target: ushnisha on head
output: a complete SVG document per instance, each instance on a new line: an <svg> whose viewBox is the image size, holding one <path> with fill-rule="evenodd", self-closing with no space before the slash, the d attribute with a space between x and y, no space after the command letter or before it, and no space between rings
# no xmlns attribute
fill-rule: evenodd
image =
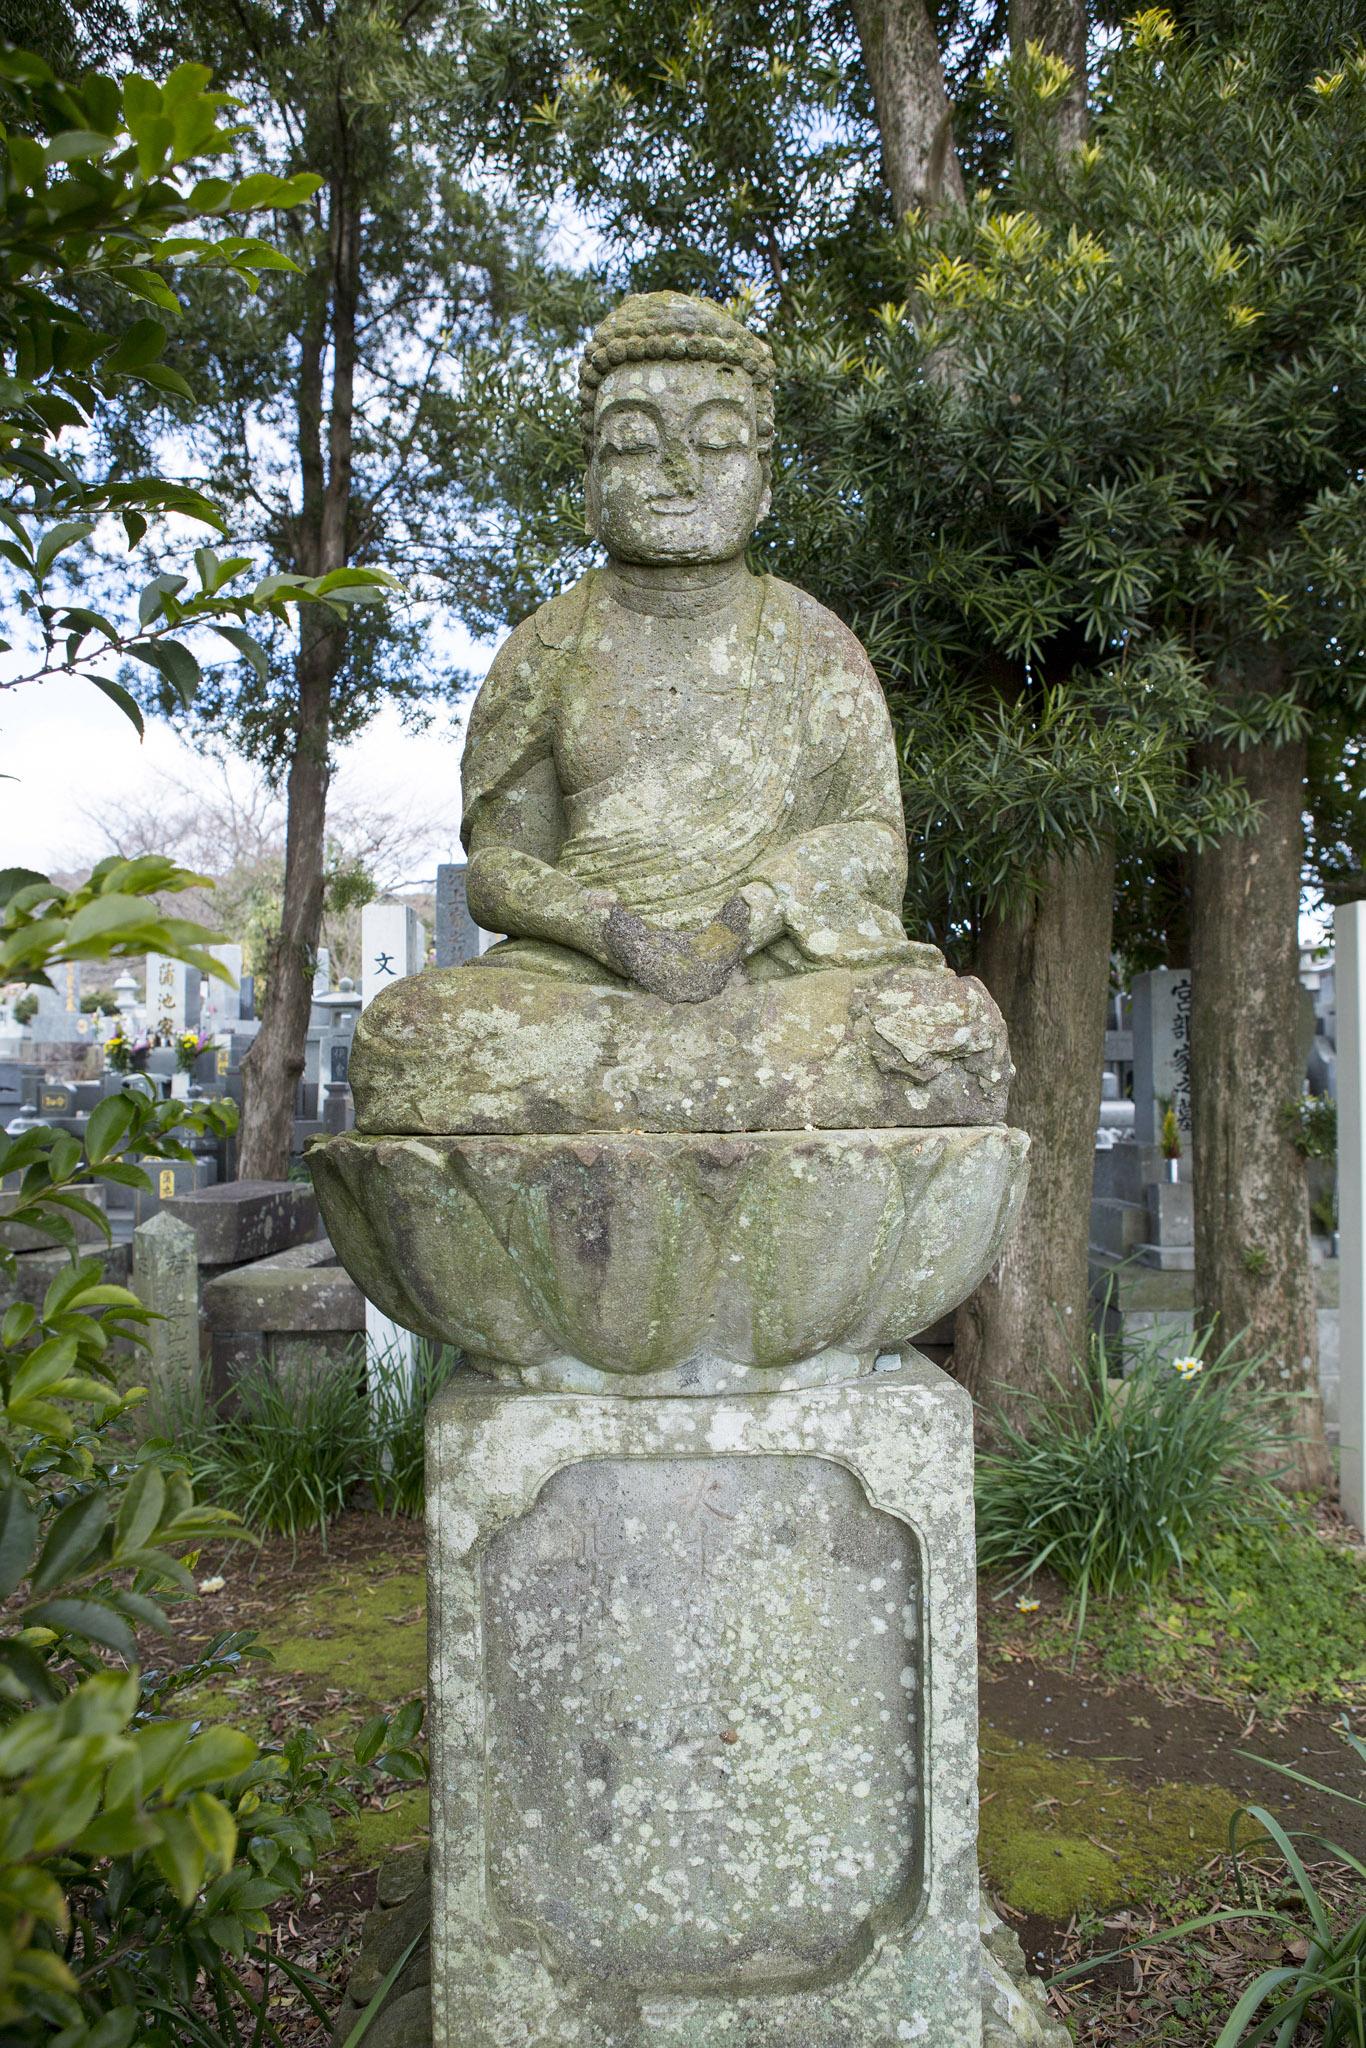
<svg viewBox="0 0 1366 2048"><path fill-rule="evenodd" d="M684 293L663 292L629 296L596 328L580 368L581 418L588 462L587 509L590 530L615 559L638 564L695 564L738 557L767 508L772 438L774 363L768 344L716 304Z"/></svg>

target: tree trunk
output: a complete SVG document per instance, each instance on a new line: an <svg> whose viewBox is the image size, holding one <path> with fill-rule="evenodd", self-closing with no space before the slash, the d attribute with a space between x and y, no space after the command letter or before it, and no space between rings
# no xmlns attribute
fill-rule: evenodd
<svg viewBox="0 0 1366 2048"><path fill-rule="evenodd" d="M1304 742L1234 751L1213 745L1197 751L1198 766L1241 779L1261 808L1258 830L1252 838L1231 837L1191 858L1192 1092L1197 1319L1216 1323L1216 1346L1238 1337L1245 1352L1265 1355L1262 1377L1284 1400L1284 1428L1295 1438L1288 1484L1323 1489L1331 1479L1318 1377L1315 1291L1310 1256L1305 1162L1291 1141L1284 1113L1302 1094L1303 1066L1299 1048L1298 922L1303 844ZM1258 689L1276 690L1281 677L1277 664L1255 678Z"/></svg>
<svg viewBox="0 0 1366 2048"><path fill-rule="evenodd" d="M302 1074L324 890L324 860L331 683L336 664L321 634L327 631L317 616L306 611L301 622L301 644L296 664L299 704L295 745L287 781L286 854L281 928L270 947L266 1002L261 1027L243 1062L244 1096L238 1171L243 1180L279 1180L288 1174L297 1086Z"/></svg>
<svg viewBox="0 0 1366 2048"><path fill-rule="evenodd" d="M345 623L322 607L305 607L301 610L299 648L295 666L297 705L287 788L286 856L281 929L271 948L265 1012L260 1030L243 1063L244 1094L238 1171L243 1179L281 1179L288 1171L296 1088L302 1074L314 969L322 917L332 689L345 652ZM330 185L330 268L324 285L315 295L301 343L297 415L302 498L297 550L299 571L313 577L345 565L349 556L356 335L360 274L360 217L340 177ZM332 341L332 382L325 456L323 442L324 359L329 329Z"/></svg>
<svg viewBox="0 0 1366 2048"><path fill-rule="evenodd" d="M1068 92L1056 108L1053 123L1053 140L1060 156L1066 156L1086 139L1088 120L1088 14L1085 0L1010 0L1010 38L1013 51L1021 52L1028 43L1038 44L1047 54L1061 58L1071 69L1072 77Z"/></svg>
<svg viewBox="0 0 1366 2048"><path fill-rule="evenodd" d="M928 210L964 202L964 184L952 139L952 108L947 95L934 26L923 0L853 0L853 11L869 79L882 146L884 171L898 219L914 207Z"/></svg>
<svg viewBox="0 0 1366 2048"><path fill-rule="evenodd" d="M954 1368L987 1416L998 1409L1026 1430L1038 1426L1040 1399L1056 1402L1055 1380L1071 1386L1087 1342L1089 1220L1096 1127L1098 1122L1113 909L1114 853L1109 843L1101 852L1049 860L1038 899L1020 919L990 915L983 924L977 969L1005 1015L1016 1072L1009 1099L1008 1120L1031 1136L1030 1181L1019 1222L996 1268L957 1313Z"/></svg>

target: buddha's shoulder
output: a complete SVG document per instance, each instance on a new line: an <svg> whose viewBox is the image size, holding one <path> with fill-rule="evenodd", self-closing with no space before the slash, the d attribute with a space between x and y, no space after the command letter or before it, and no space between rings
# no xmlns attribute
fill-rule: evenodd
<svg viewBox="0 0 1366 2048"><path fill-rule="evenodd" d="M853 675L873 678L874 673L866 652L858 638L838 616L810 593L775 576L767 576L768 603L777 606L801 631L809 656L814 654L818 661L832 662L848 670Z"/></svg>
<svg viewBox="0 0 1366 2048"><path fill-rule="evenodd" d="M519 622L501 644L490 667L487 682L503 688L516 682L526 683L554 665L554 657L575 645L581 631L591 583L591 572L541 604Z"/></svg>

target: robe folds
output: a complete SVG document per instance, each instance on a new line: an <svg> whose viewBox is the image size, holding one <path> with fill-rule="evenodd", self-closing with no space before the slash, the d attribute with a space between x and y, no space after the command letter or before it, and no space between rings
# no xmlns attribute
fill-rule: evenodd
<svg viewBox="0 0 1366 2048"><path fill-rule="evenodd" d="M604 890L655 925L678 930L707 923L733 893L753 881L767 883L783 908L784 935L749 964L751 979L833 965L941 964L937 950L908 940L899 918L907 864L895 744L881 688L857 640L813 598L774 577L748 578L731 622L728 655L719 678L700 668L684 682L682 717L655 718L648 688L634 702L609 680L613 654L627 634L643 630L638 614L625 619L604 572L592 571L518 628L493 665L471 718L464 760L464 837L469 846L492 812L510 816L509 839L586 889ZM615 760L575 759L575 734L595 721L625 733ZM550 966L550 947L516 947L521 966ZM583 976L566 962L571 978L613 979L594 962ZM501 946L485 957L491 966L515 949ZM628 729L639 718L638 744Z"/></svg>

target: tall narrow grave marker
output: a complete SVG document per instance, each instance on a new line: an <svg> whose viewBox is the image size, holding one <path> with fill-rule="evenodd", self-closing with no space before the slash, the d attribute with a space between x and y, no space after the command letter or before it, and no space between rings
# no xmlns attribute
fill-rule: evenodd
<svg viewBox="0 0 1366 2048"><path fill-rule="evenodd" d="M1340 1420L1341 1489L1343 1510L1359 1529L1366 1530L1366 1188L1363 1183L1366 1172L1366 900L1339 906L1335 912L1337 1003L1337 1087L1340 1283Z"/></svg>

